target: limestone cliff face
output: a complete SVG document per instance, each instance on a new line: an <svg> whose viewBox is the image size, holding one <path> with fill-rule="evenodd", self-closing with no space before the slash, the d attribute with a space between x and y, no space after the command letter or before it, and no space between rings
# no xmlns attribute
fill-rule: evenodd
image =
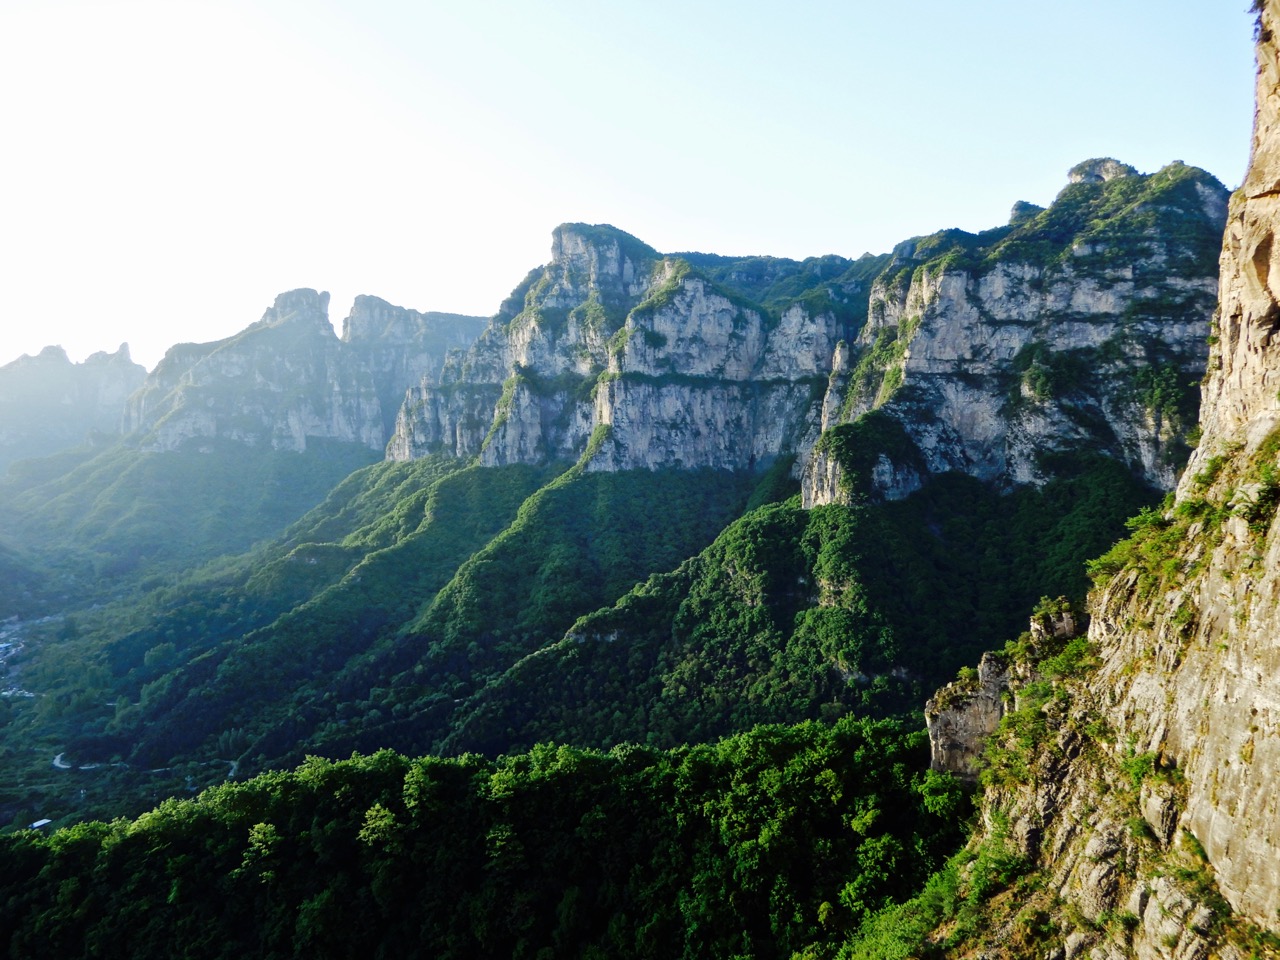
<svg viewBox="0 0 1280 960"><path fill-rule="evenodd" d="M207 344L181 344L171 349L126 406L125 426L147 450L167 450L215 438L302 452L312 440L333 440L358 444L383 451L406 388L442 367L448 350L468 345L484 322L479 319L409 311L372 297L358 297L344 325L344 338L339 341L328 319L328 294L304 289L281 294L258 322L228 340Z"/></svg>
<svg viewBox="0 0 1280 960"><path fill-rule="evenodd" d="M45 456L84 442L91 433L119 434L125 399L142 384L147 372L144 367L131 361L127 344L112 353L99 352L74 365L61 347L49 346L35 356L24 356L0 368L0 472L10 463L28 457Z"/></svg>
<svg viewBox="0 0 1280 960"><path fill-rule="evenodd" d="M383 421L382 444L393 434L397 414L407 390L424 379L438 377L450 352L464 350L482 333L488 322L483 318L436 312L423 313L393 305L377 297L362 295L356 297L350 313L344 320L342 339L347 354L355 358L356 364L371 375L377 393Z"/></svg>
<svg viewBox="0 0 1280 960"><path fill-rule="evenodd" d="M817 444L820 433L878 407L896 416L924 456L910 466L887 457L874 470L877 490L886 497L906 496L933 474L955 469L1005 486L1046 480L1053 452L1097 451L1121 458L1159 487L1170 488L1195 416L1194 385L1204 366L1226 192L1210 175L1178 163L1147 177L1111 159L1078 165L1067 188L1049 210L1020 209L1011 225L976 235L952 231L903 243L890 258L815 258L802 264L770 258L726 258L700 254L664 256L615 228L568 223L554 233L551 264L530 274L470 349L410 391L387 451L397 461L439 452L496 464L589 458L586 470L697 468L752 469L794 454L803 470L805 503L817 506L846 496L842 467Z"/></svg>
<svg viewBox="0 0 1280 960"><path fill-rule="evenodd" d="M903 244L872 290L867 322L854 344L837 352L821 414L824 431L879 407L899 418L925 457L929 474L955 470L1006 486L1045 480L1047 455L1084 449L1103 452L1129 463L1155 487L1170 489L1187 450L1183 437L1194 421L1193 385L1206 364L1208 327L1218 287L1214 250L1225 215L1226 190L1204 172L1177 163L1149 177L1111 159L1080 164L1054 206L1038 213L1016 212L1013 225L975 236L952 231ZM839 476L827 459L817 457L807 467L806 502L819 505L839 496ZM888 496L907 494L912 487L898 483Z"/></svg>
<svg viewBox="0 0 1280 960"><path fill-rule="evenodd" d="M1232 199L1221 259L1221 297L1202 409L1203 436L1170 508L1144 518L1133 538L1097 562L1088 641L1075 671L1047 670L1042 660L1008 681L1004 699L1044 728L1020 772L1001 762L1015 756L1018 737L1010 723L1001 726L983 805L986 841L1012 842L1040 874L1040 890L1031 901L1054 919L1046 957L1274 957L1280 933L1280 742L1280 486L1280 345L1274 337L1280 315L1280 283L1272 276L1274 239L1280 226L1280 68L1276 40L1280 3L1270 0L1260 10L1256 123L1249 176ZM1012 911L994 909L993 926L1017 924ZM1047 701L1032 681L1051 684L1055 693ZM992 947L989 956L1015 955Z"/></svg>
<svg viewBox="0 0 1280 960"><path fill-rule="evenodd" d="M590 465L591 469L613 469L707 466L726 469L761 466L812 441L812 418L818 386L824 381L826 364L842 328L834 314L812 316L800 305L789 308L776 323L761 311L734 301L699 278L668 276L666 283L675 285L663 302L631 313L621 332L621 346L613 355L597 390L594 421L612 428L602 449Z"/></svg>
<svg viewBox="0 0 1280 960"><path fill-rule="evenodd" d="M429 379L410 392L387 453L395 460L437 452L478 457L487 465L577 458L590 451L589 471L664 467L750 469L811 445L816 435L817 405L835 344L857 328L842 303L861 282L848 276L830 285L815 272L804 303L795 298L769 309L712 280L711 274L733 270L714 257L709 270L692 267L688 259L664 256L614 228L569 224L555 231L551 264L529 276L466 355L447 365L438 383ZM774 260L770 268L795 279L805 265ZM854 270L852 261L827 264L834 272ZM765 272L751 276L765 286L776 280Z"/></svg>

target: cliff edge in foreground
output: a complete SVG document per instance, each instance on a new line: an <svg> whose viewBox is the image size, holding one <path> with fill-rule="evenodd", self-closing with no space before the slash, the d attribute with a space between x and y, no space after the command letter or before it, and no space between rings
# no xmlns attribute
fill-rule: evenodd
<svg viewBox="0 0 1280 960"><path fill-rule="evenodd" d="M984 665L981 676L953 683L930 704L936 766L972 773L963 733L971 740L996 727L983 762L983 827L970 850L999 853L1025 872L1010 894L996 895L978 933L950 921L932 936L958 955L1122 958L1238 958L1280 955L1280 632L1280 536L1276 522L1280 493L1280 318L1280 67L1276 37L1280 2L1269 0L1259 10L1257 108L1249 174L1231 202L1221 261L1220 305L1215 317L1209 371L1203 389L1202 438L1172 500L1132 522L1134 534L1093 564L1092 621L1087 634L1031 632Z"/></svg>

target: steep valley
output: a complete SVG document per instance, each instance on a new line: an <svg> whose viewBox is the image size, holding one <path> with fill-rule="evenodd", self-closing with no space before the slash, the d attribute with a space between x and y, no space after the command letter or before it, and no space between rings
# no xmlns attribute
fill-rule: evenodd
<svg viewBox="0 0 1280 960"><path fill-rule="evenodd" d="M192 956L345 955L374 943L384 956L865 956L1238 957L1274 955L1277 924L1275 655L1277 409L1269 349L1279 297L1271 294L1276 88L1273 10L1262 11L1258 128L1250 177L1234 197L1206 172L1177 162L1149 175L1110 158L1082 162L1049 208L1017 203L1008 224L976 234L947 229L856 260L663 254L611 225L565 224L554 230L550 262L530 272L490 320L410 311L362 296L336 338L325 293L291 290L236 338L175 347L120 408L119 433L16 464L3 481L2 599L23 644L4 664L33 696L0 700L2 927L18 956L46 938L61 956ZM54 833L19 829L46 818Z"/></svg>

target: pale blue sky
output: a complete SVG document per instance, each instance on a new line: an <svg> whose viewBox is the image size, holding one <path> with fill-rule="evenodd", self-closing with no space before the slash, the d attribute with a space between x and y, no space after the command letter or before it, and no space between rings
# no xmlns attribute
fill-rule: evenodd
<svg viewBox="0 0 1280 960"><path fill-rule="evenodd" d="M1002 223L1015 199L1048 204L1078 160L1108 154L1150 172L1175 159L1204 167L1234 188L1245 170L1252 111L1251 20L1247 0L1086 0L1069 4L998 0L890 2L588 2L580 0L359 3L334 0L223 0L218 3L0 0L0 173L0 363L58 342L76 359L129 340L136 359L152 367L171 343L226 337L258 318L277 292L305 285L332 291L331 317L339 326L355 294L370 293L415 309L489 314L530 268L547 260L552 227L563 221L611 222L662 250L789 256L881 252L909 236L954 226L976 231Z"/></svg>

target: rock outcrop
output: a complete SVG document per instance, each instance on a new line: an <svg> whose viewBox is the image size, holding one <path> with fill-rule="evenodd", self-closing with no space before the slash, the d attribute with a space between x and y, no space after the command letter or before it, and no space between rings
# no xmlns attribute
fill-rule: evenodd
<svg viewBox="0 0 1280 960"><path fill-rule="evenodd" d="M930 740L933 769L949 772L967 781L976 781L982 755L988 740L995 733L1008 708L1006 696L1010 688L1009 665L1004 659L989 652L982 657L975 672L949 684L927 702L925 713Z"/></svg>
<svg viewBox="0 0 1280 960"><path fill-rule="evenodd" d="M85 442L90 434L119 435L125 399L142 384L147 374L144 367L131 361L127 344L122 344L115 353L98 352L75 365L60 346L47 347L35 356L24 356L0 368L0 473L11 463L29 457L45 456Z"/></svg>
<svg viewBox="0 0 1280 960"><path fill-rule="evenodd" d="M1018 707L1016 691L1028 685L1036 675L1020 657L988 652L981 657L976 671L965 670L960 678L941 689L926 703L925 716L930 741L933 769L951 773L966 781L976 782L983 765L983 756L989 740L997 731L1004 717ZM1033 615L1023 641L1033 652L1060 648L1079 634L1081 624L1066 598L1060 598Z"/></svg>
<svg viewBox="0 0 1280 960"><path fill-rule="evenodd" d="M1125 177L1137 174L1137 170L1131 166L1120 162L1112 158L1096 158L1079 163L1068 172L1068 182L1072 184L1081 183L1102 183L1120 177Z"/></svg>
<svg viewBox="0 0 1280 960"><path fill-rule="evenodd" d="M310 442L329 440L358 444L382 452L407 387L440 371L450 350L468 346L485 323L481 319L444 314L424 314L398 307L372 297L358 297L345 323L343 340L337 337L328 317L328 294L302 288L279 296L259 321L231 338L210 344L180 344L170 349L139 391L129 399L125 413L125 430L138 436L143 449L168 450L216 438L285 450L304 451Z"/></svg>
<svg viewBox="0 0 1280 960"><path fill-rule="evenodd" d="M1019 721L1000 723L987 764L982 836L974 843L1010 843L1037 872L1030 897L1017 904L993 905L986 957L1022 955L995 945L1001 927L1015 928L1019 909L1051 918L1038 949L1047 957L1272 957L1280 952L1280 803L1275 788L1280 779L1280 443L1280 342L1274 340L1280 314L1280 283L1273 275L1275 240L1280 222L1280 62L1277 45L1280 3L1270 0L1260 7L1256 122L1249 175L1231 203L1221 261L1221 295L1202 407L1203 436L1171 504L1139 519L1134 536L1095 563L1091 630L1074 658L1033 658L1004 693ZM934 755L937 765L950 766L957 751L949 747Z"/></svg>
<svg viewBox="0 0 1280 960"><path fill-rule="evenodd" d="M465 350L482 333L488 322L483 318L436 312L423 313L393 305L377 297L362 295L356 297L350 312L343 322L342 340L347 353L357 358L360 366L372 376L383 419L383 447L393 433L398 412L408 389L426 379L438 379L449 352Z"/></svg>

